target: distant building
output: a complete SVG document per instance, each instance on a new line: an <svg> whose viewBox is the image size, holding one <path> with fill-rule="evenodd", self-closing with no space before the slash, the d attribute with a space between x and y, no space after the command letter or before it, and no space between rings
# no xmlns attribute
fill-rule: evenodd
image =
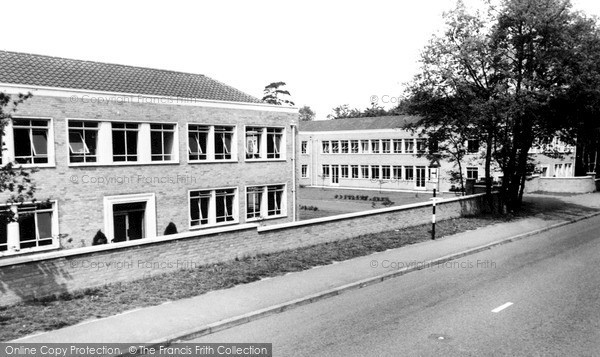
<svg viewBox="0 0 600 357"><path fill-rule="evenodd" d="M418 117L411 116L387 116L381 117L353 118L322 121L301 122L299 128L300 151L298 157L298 173L300 185L311 186L327 186L353 188L400 190L415 191L430 191L434 188L443 191L459 190L459 183L452 179L451 173L459 170L455 163L441 162L438 170L423 154L429 150L428 139L406 129L407 125L417 123ZM573 176L573 158L570 147L560 146L555 142L557 150L565 154L562 158L553 158L543 155L544 147L532 150L532 157L539 172L545 175ZM483 179L485 174L481 152L482 148L477 140L469 140L466 144L468 153L461 162L463 178L478 181ZM493 179L498 182L501 178L501 172L495 168L492 173Z"/></svg>
<svg viewBox="0 0 600 357"><path fill-rule="evenodd" d="M15 162L25 168L36 167L40 170L32 176L37 184L36 200L49 203L27 203L2 209L12 209L19 214L18 222L0 225L0 256L63 248L88 246L99 229L105 234L109 244L161 236L167 228L181 232L212 228L258 221L266 223L293 221L295 212L294 146L298 109L264 104L258 99L203 75L19 53L0 51L0 91L10 94L33 92L33 97L19 106L13 122L6 127L2 162Z"/></svg>

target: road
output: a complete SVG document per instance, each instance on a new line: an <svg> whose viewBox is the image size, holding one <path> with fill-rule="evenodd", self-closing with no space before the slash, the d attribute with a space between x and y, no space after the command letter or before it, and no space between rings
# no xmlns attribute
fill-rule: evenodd
<svg viewBox="0 0 600 357"><path fill-rule="evenodd" d="M228 342L272 342L275 356L471 356L492 355L523 356L547 355L562 356L600 356L600 217L595 217L467 257L444 265L418 271L374 285L210 335L188 342Z"/></svg>

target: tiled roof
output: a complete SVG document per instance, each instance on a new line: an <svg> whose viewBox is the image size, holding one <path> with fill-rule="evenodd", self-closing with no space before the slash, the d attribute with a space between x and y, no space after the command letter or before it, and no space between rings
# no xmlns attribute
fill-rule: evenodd
<svg viewBox="0 0 600 357"><path fill-rule="evenodd" d="M410 124L417 123L420 117L403 115L401 116L365 117L361 118L352 118L328 120L316 121L302 121L299 125L299 131L304 132L348 131L361 130L393 129L398 128L403 128Z"/></svg>
<svg viewBox="0 0 600 357"><path fill-rule="evenodd" d="M5 51L0 51L0 83L96 91L198 99L253 103L262 103L257 98L203 75L115 64L104 63Z"/></svg>

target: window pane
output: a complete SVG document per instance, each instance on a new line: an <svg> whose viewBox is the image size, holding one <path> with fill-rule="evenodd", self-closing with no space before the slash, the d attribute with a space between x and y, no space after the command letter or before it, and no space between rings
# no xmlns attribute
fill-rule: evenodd
<svg viewBox="0 0 600 357"><path fill-rule="evenodd" d="M45 155L49 154L48 153L48 149L47 132L46 130L42 130L34 129L36 130L32 130L32 136L33 144L36 156Z"/></svg>
<svg viewBox="0 0 600 357"><path fill-rule="evenodd" d="M29 129L18 129L14 128L14 140L16 161L20 163L29 163L32 161L26 161L31 159L32 153L31 143L29 135Z"/></svg>
<svg viewBox="0 0 600 357"><path fill-rule="evenodd" d="M20 214L18 221L19 225L20 241L20 247L23 248L37 247L36 236L35 221L35 217L33 213L28 213L26 214Z"/></svg>
<svg viewBox="0 0 600 357"><path fill-rule="evenodd" d="M163 140L162 133L163 132L157 131L151 131L151 153L153 157L153 161L155 155L162 155L163 151L162 152L163 147L162 138Z"/></svg>

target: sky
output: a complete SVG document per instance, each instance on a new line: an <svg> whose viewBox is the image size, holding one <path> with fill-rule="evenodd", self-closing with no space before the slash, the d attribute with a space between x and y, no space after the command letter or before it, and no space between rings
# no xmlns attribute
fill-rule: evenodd
<svg viewBox="0 0 600 357"><path fill-rule="evenodd" d="M237 1L134 1L47 1L34 0L25 2L8 1L2 5L3 34L0 49L5 50L179 71L206 75L261 99L266 84L284 81L297 107L308 105L317 113L317 119L324 119L334 107L345 103L364 110L373 100L387 108L393 107L407 82L417 73L419 54L428 41L443 25L442 14L453 7L455 0L386 1L382 0L346 1L277 1L273 0ZM572 0L575 9L600 17L600 0ZM477 4L482 0L468 0L467 3Z"/></svg>

